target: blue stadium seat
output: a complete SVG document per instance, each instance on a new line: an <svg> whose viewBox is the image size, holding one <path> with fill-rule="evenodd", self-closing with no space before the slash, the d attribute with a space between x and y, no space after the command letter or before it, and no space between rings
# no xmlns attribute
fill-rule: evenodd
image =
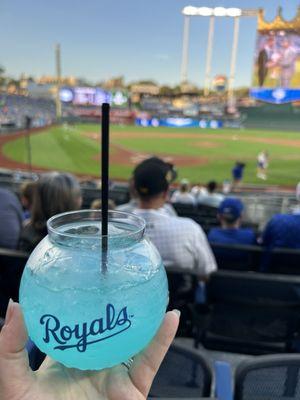
<svg viewBox="0 0 300 400"><path fill-rule="evenodd" d="M217 361L214 363L215 379L215 393L218 400L233 400L233 393L232 380L231 367L227 362L221 361Z"/></svg>
<svg viewBox="0 0 300 400"><path fill-rule="evenodd" d="M178 331L178 336L192 336L192 319L191 308L194 303L198 284L199 277L198 273L192 270L183 270L182 268L174 267L167 267L166 270L168 278L169 292L169 302L168 309L170 310L177 309L181 311L180 325Z"/></svg>
<svg viewBox="0 0 300 400"><path fill-rule="evenodd" d="M290 354L282 354L278 355L261 356L249 361L242 362L238 367L235 374L235 391L234 400L291 400L300 398L300 355Z"/></svg>
<svg viewBox="0 0 300 400"><path fill-rule="evenodd" d="M259 246L246 245L232 244L223 244L209 242L213 252L219 269L223 270L248 271L259 271L261 262L261 256L263 249Z"/></svg>
<svg viewBox="0 0 300 400"><path fill-rule="evenodd" d="M248 272L218 271L212 274L207 285L207 306L209 311L202 315L202 308L198 309L196 304L193 308L193 324L195 328L195 339L196 345L200 342L207 348L215 350L249 354L268 354L294 352L299 350L300 324L300 277L294 277Z"/></svg>
<svg viewBox="0 0 300 400"><path fill-rule="evenodd" d="M205 359L196 351L188 347L174 343L170 348L155 378L150 391L150 397L155 398L176 398L185 399L205 397L209 397L211 393L212 371Z"/></svg>
<svg viewBox="0 0 300 400"><path fill-rule="evenodd" d="M291 275L300 275L300 249L279 248L275 248L270 250L265 249L261 263L261 270L265 272L278 274Z"/></svg>

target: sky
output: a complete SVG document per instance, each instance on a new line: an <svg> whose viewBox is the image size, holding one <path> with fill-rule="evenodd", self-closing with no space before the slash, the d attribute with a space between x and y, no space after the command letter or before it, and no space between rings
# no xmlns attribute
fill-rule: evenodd
<svg viewBox="0 0 300 400"><path fill-rule="evenodd" d="M0 65L4 66L8 74L16 77L23 73L38 76L55 74L54 44L60 42L62 50L62 74L83 77L93 82L97 82L117 76L123 75L127 83L143 79L150 79L162 84L177 85L180 81L183 23L182 8L187 5L217 7L265 8L266 19L271 20L275 16L278 6L282 5L284 18L289 19L294 17L299 4L299 0L152 0L0 0ZM203 86L208 24L208 18L195 17L191 20L189 55L188 79L199 86ZM239 44L237 64L236 86L250 86L256 30L256 18L242 18L240 26ZM213 57L212 77L218 74L229 75L230 59L233 31L233 21L229 18L218 18L216 24Z"/></svg>

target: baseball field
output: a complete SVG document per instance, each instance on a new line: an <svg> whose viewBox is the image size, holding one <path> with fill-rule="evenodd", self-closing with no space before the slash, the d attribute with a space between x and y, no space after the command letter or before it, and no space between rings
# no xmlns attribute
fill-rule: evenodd
<svg viewBox="0 0 300 400"><path fill-rule="evenodd" d="M300 134L296 132L275 132L263 130L230 129L216 130L208 130L193 128L146 128L131 126L111 126L111 165L110 172L111 178L127 179L130 175L134 165L145 157L152 155L156 155L172 162L177 166L179 173L179 179L187 178L194 183L199 182L204 183L213 178L219 182L231 178L231 170L236 160L246 162L244 182L266 184L256 177L256 158L258 153L263 150L268 150L270 157L269 171L267 183L288 186L295 185L300 179ZM64 124L31 134L32 158L32 165L37 169L63 170L82 175L100 176L100 146L99 125L93 124L84 124L70 125ZM0 141L0 167L25 168L28 158L23 134L5 136Z"/></svg>

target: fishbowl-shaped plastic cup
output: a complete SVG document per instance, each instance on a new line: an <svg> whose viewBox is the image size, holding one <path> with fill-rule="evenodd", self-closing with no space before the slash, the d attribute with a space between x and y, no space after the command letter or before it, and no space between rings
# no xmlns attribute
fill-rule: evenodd
<svg viewBox="0 0 300 400"><path fill-rule="evenodd" d="M144 235L145 223L143 219L135 215L121 212L109 211L108 221L107 252L103 253L101 230L101 211L88 210L60 214L51 218L48 222L48 234L33 251L26 265L22 278L20 290L20 301L29 335L38 348L55 360L69 367L97 370L113 366L125 361L146 347L157 331L165 314L168 300L168 288L166 274L158 251Z"/></svg>

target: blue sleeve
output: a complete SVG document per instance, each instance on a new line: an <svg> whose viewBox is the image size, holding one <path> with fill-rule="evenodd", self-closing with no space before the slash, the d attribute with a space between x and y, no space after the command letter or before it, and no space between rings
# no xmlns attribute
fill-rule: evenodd
<svg viewBox="0 0 300 400"><path fill-rule="evenodd" d="M271 246L273 237L273 232L274 216L268 223L262 235L262 245L265 246Z"/></svg>
<svg viewBox="0 0 300 400"><path fill-rule="evenodd" d="M210 230L207 235L208 239L209 242L213 242L214 233L213 235L213 233L214 229L210 229Z"/></svg>
<svg viewBox="0 0 300 400"><path fill-rule="evenodd" d="M254 230L251 229L251 244L253 245L257 245L257 240L256 235L254 231Z"/></svg>
<svg viewBox="0 0 300 400"><path fill-rule="evenodd" d="M218 242L218 229L214 228L210 229L210 230L208 234L208 241L210 242L214 242L214 243Z"/></svg>

